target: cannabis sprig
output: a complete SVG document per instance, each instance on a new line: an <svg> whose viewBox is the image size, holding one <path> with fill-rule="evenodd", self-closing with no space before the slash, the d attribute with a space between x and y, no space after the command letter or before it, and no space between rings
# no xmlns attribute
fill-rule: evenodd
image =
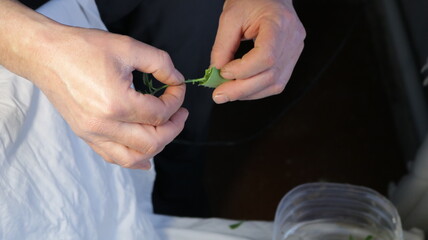
<svg viewBox="0 0 428 240"><path fill-rule="evenodd" d="M245 221L239 221L239 222L229 225L229 228L233 230L234 229L236 229L242 225Z"/></svg>
<svg viewBox="0 0 428 240"><path fill-rule="evenodd" d="M145 93L151 94L153 95L157 92L161 90L163 88L155 88L153 85L153 81L150 79L149 74L145 73L143 73L143 83L146 87L147 89Z"/></svg>
<svg viewBox="0 0 428 240"><path fill-rule="evenodd" d="M204 76L201 78L185 80L184 83L188 84L186 83L198 84L198 86L203 86L211 88L215 88L219 86L221 84L225 82L230 81L230 79L226 79L221 76L220 74L220 70L214 67L212 67L207 69L206 68ZM143 83L146 87L147 89L145 93L153 95L169 86L170 85L164 85L160 87L157 88L153 86L153 82L149 77L148 73L143 73Z"/></svg>

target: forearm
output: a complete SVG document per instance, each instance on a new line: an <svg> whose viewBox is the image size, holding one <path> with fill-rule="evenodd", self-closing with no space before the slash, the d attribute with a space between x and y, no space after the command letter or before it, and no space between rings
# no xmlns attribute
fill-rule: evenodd
<svg viewBox="0 0 428 240"><path fill-rule="evenodd" d="M32 70L37 69L39 65L46 61L42 56L46 49L50 44L49 39L54 28L59 28L59 24L28 8L16 1L12 0L0 0L0 64L9 70L28 79L32 80L31 74Z"/></svg>

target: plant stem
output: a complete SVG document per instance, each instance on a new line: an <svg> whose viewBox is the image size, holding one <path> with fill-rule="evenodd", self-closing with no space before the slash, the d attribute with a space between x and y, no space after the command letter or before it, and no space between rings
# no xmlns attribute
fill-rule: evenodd
<svg viewBox="0 0 428 240"><path fill-rule="evenodd" d="M184 82L185 84L190 83L194 84L200 82L204 81L206 79L204 78L199 78L197 79L193 79L185 80ZM153 89L153 90L150 94L154 95L155 94L159 91L168 87L169 85L166 84L158 88Z"/></svg>
<svg viewBox="0 0 428 240"><path fill-rule="evenodd" d="M204 81L206 79L204 78L199 78L197 79L193 79L185 80L184 83L192 83L192 84Z"/></svg>

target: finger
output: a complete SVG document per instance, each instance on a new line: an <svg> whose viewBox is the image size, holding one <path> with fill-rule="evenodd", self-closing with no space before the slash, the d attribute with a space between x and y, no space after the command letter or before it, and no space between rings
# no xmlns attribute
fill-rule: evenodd
<svg viewBox="0 0 428 240"><path fill-rule="evenodd" d="M172 85L178 85L183 84L184 78L180 72L176 70L168 53L164 51L143 43L135 40L133 40L132 48L130 54L131 57L129 62L131 66L140 71L153 74L156 79L165 84Z"/></svg>
<svg viewBox="0 0 428 240"><path fill-rule="evenodd" d="M142 169L147 170L151 168L150 157L121 145L114 142L106 141L101 144L97 145L96 144L88 143L105 161L112 164L116 164L126 168L137 169Z"/></svg>
<svg viewBox="0 0 428 240"><path fill-rule="evenodd" d="M111 142L107 141L102 143L101 146L104 150L105 154L116 164L120 165L121 167L133 169L142 169L147 170L151 168L150 160L152 156L144 154L144 153L136 151L125 146L115 142Z"/></svg>
<svg viewBox="0 0 428 240"><path fill-rule="evenodd" d="M169 143L183 130L185 122L186 121L189 114L188 110L184 108L180 108L179 111L172 116L169 121L164 124L160 126L156 127L156 132L158 136L162 136L162 138L161 142L165 145Z"/></svg>
<svg viewBox="0 0 428 240"><path fill-rule="evenodd" d="M105 150L103 150L96 145L89 142L86 143L99 155L107 162L110 163L115 164L115 162L103 151Z"/></svg>
<svg viewBox="0 0 428 240"><path fill-rule="evenodd" d="M126 122L129 122L147 124L157 126L164 123L180 108L183 103L185 95L185 84L175 86L171 86L166 89L162 96L158 98L148 94L142 94L130 88L127 93L127 102L120 117L116 119ZM120 112L120 109L116 110Z"/></svg>
<svg viewBox="0 0 428 240"><path fill-rule="evenodd" d="M144 154L149 157L151 157L158 153L182 131L189 112L185 109L179 109L165 124L158 127L135 123L117 122L113 124L109 124L108 128L101 128L97 135L99 139L101 135L101 139L97 142L114 142L133 150ZM99 145L92 143L91 146L94 150L98 152L108 161L117 161L115 160L111 160L101 153Z"/></svg>
<svg viewBox="0 0 428 240"><path fill-rule="evenodd" d="M273 68L268 71L263 72L251 78L247 79L240 79L232 81L227 82L221 85L214 90L213 95L213 100L217 103L224 103L224 101L217 101L222 99L222 97L231 101L241 100L246 98L263 90L268 88L272 85L274 85L278 74L278 69Z"/></svg>
<svg viewBox="0 0 428 240"><path fill-rule="evenodd" d="M127 147L128 148L146 155L153 155L158 152L159 145L157 140L158 136L154 132L155 126L146 125L135 123L117 123L117 126L109 128L112 129L103 133L104 141L110 141Z"/></svg>
<svg viewBox="0 0 428 240"><path fill-rule="evenodd" d="M280 70L280 77L274 81L273 80L274 84L271 85L266 88L245 97L241 98L241 100L251 100L258 99L273 95L280 94L285 89L286 85L290 79L294 68L297 62L297 60L303 48L303 44L299 47L295 48L293 52L289 55L287 60L283 60L288 64L285 64Z"/></svg>
<svg viewBox="0 0 428 240"><path fill-rule="evenodd" d="M167 119L169 119L172 115L176 113L182 105L185 97L186 85L184 84L177 86L171 86L167 87L163 94L159 97L165 107L169 110L167 113Z"/></svg>
<svg viewBox="0 0 428 240"><path fill-rule="evenodd" d="M241 98L240 100L250 100L261 99L266 97L275 95L279 94L283 92L285 88L287 83L288 83L289 77L283 77L285 78L281 78L280 81L276 82L275 84L271 85L266 88L261 90L262 91L256 92L254 93Z"/></svg>
<svg viewBox="0 0 428 240"><path fill-rule="evenodd" d="M105 137L107 139L149 156L153 156L158 153L182 131L186 118L187 120L188 113L186 109L181 108L173 115L169 121L162 125L157 127L153 126L134 123L118 123L114 126L111 127L106 131L102 133Z"/></svg>
<svg viewBox="0 0 428 240"><path fill-rule="evenodd" d="M281 42L284 35L278 27L272 21L264 20L259 27L259 31L254 43L254 47L240 59L233 60L221 68L221 74L224 78L231 79L246 79L265 71L273 66L277 63L277 59L282 55L283 51Z"/></svg>
<svg viewBox="0 0 428 240"><path fill-rule="evenodd" d="M219 69L232 60L240 44L242 33L241 25L239 20L237 20L235 15L228 15L227 13L223 13L220 17L219 25L214 43L211 54L211 65Z"/></svg>
<svg viewBox="0 0 428 240"><path fill-rule="evenodd" d="M147 157L153 157L164 149L164 147L168 144L183 130L185 122L188 116L188 111L182 107L177 113L173 115L169 121L164 124L160 126L155 127L149 126L143 126L147 134L140 134L147 136L146 140L149 140L145 143L139 142L134 142L135 146L130 148L138 149L142 149L142 153ZM127 141L128 146L132 144L127 140L122 138L121 141Z"/></svg>

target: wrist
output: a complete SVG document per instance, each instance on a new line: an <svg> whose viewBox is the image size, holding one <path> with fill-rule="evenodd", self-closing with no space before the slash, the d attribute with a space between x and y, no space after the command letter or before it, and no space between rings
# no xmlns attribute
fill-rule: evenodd
<svg viewBox="0 0 428 240"><path fill-rule="evenodd" d="M52 36L52 32L64 26L57 23L13 0L0 0L0 31L0 60L0 64L15 73L28 79L33 75L31 71L46 60L43 58L45 50L50 44Z"/></svg>

